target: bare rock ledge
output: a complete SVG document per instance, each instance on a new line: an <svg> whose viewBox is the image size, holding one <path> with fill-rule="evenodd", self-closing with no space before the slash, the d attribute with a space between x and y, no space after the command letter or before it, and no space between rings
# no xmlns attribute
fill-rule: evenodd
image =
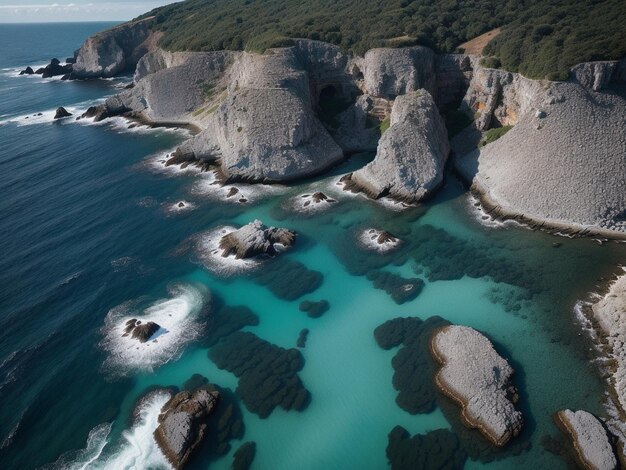
<svg viewBox="0 0 626 470"><path fill-rule="evenodd" d="M503 446L520 433L523 423L523 414L515 409L514 404L517 400L517 392L511 381L514 371L507 361L498 354L489 340L479 332L469 327L452 325L434 330L430 343L430 350L434 359L441 365L435 376L435 382L438 389L458 403L462 407L461 416L467 427L476 428L492 443L497 446Z"/></svg>
<svg viewBox="0 0 626 470"><path fill-rule="evenodd" d="M577 459L582 468L589 470L613 470L617 468L618 462L611 441L609 434L601 421L589 412L582 410L574 411L567 409L557 412L554 416L555 421L571 441L576 453Z"/></svg>
<svg viewBox="0 0 626 470"><path fill-rule="evenodd" d="M248 258L264 254L273 256L279 253L276 244L286 248L292 246L295 242L296 233L285 228L267 227L258 219L238 229L223 236L219 243L219 247L223 250L222 255L224 257L234 254L237 259Z"/></svg>

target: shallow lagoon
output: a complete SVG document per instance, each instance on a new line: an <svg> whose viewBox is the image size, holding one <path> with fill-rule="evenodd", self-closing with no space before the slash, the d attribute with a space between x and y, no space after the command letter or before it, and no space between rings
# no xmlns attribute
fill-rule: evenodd
<svg viewBox="0 0 626 470"><path fill-rule="evenodd" d="M459 182L450 174L440 195L422 207L396 211L340 190L337 174L363 164L368 157L356 157L326 179L270 190L242 205L219 200L210 185L197 186L206 174L154 170L153 160L182 140L185 134L166 130L128 130L124 124L92 126L74 122L24 124L24 115L67 105L80 108L115 91L115 82L73 83L47 82L15 77L14 68L28 64L33 51L24 49L21 56L3 57L0 96L4 148L0 153L2 200L2 272L0 370L2 395L0 460L5 468L32 468L53 462L78 468L159 466L162 458L150 439L161 397L146 408L143 425L132 422L134 404L153 386L181 386L196 372L222 387L237 388L238 378L210 361L202 336L182 345L167 363L153 367L117 366L103 342L108 311L133 300L146 305L170 297L167 287L181 282L200 292L192 298L203 306L189 310L200 325L215 312L199 285L211 290L215 305L248 306L259 318L258 324L243 327L269 343L292 349L302 328L311 330L302 353L305 362L298 375L312 396L305 411L276 409L264 420L241 406L245 431L242 440L258 443L254 468L386 468L387 434L398 424L413 434L454 428L440 407L427 414L411 415L396 405L391 362L398 349L382 350L373 337L374 328L398 316L439 317L484 331L514 366L528 425L519 442L531 441L518 455L508 455L490 463L468 460L466 468L566 467L565 461L545 450L540 441L545 434L558 435L550 414L566 406L602 413L603 387L591 362L590 345L576 322L573 305L626 260L626 246L587 239L568 239L483 220ZM261 266L259 271L224 277L205 266L197 249L197 235L219 226L244 224L256 218L299 231L296 248ZM279 271L294 261L302 264L302 274L314 269L324 276L320 288L295 300L280 299L259 277L259 272ZM364 273L374 268L424 280L425 287L416 299L398 306L384 290L375 289ZM387 229L408 243L388 256L367 252L355 242L360 229L368 227ZM287 211L288 200L318 188L339 201L327 211L307 216ZM327 300L331 307L321 318L311 318L297 308L303 299ZM210 468L229 468L238 441L233 441L230 453L211 462ZM181 199L193 203L193 209L178 212L171 210ZM27 103L15 102L12 86L29 95ZM67 39L79 42L86 32L78 27ZM196 461L193 468L206 468L208 464ZM57 55L77 45L69 42Z"/></svg>

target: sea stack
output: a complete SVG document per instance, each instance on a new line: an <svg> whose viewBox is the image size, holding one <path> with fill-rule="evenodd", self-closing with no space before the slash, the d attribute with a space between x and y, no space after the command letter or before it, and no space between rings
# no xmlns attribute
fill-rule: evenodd
<svg viewBox="0 0 626 470"><path fill-rule="evenodd" d="M435 330L430 340L430 350L433 357L441 366L435 376L435 383L439 390L451 398L461 406L461 416L467 427L476 428L493 444L500 447L506 445L511 439L519 434L523 425L522 413L516 410L514 405L517 401L517 391L512 383L513 368L495 350L492 344L484 335L470 327L452 325Z"/></svg>
<svg viewBox="0 0 626 470"><path fill-rule="evenodd" d="M255 220L239 229L225 235L221 239L219 243L219 248L223 251L221 256L226 257L231 255L235 255L236 259L249 258L264 254L273 256L279 253L280 247L286 248L291 246L295 243L296 233L285 228L267 227L259 220Z"/></svg>

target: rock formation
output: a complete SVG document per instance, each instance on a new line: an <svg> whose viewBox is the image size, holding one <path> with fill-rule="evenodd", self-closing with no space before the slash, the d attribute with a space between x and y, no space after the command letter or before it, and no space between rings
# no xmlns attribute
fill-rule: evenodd
<svg viewBox="0 0 626 470"><path fill-rule="evenodd" d="M330 306L329 302L327 300L313 301L308 300L302 301L299 305L299 311L306 312L309 317L314 318L318 318L322 316L325 312L329 310Z"/></svg>
<svg viewBox="0 0 626 470"><path fill-rule="evenodd" d="M72 116L72 113L70 113L64 108L62 107L58 107L55 113L54 119L59 119L67 117Z"/></svg>
<svg viewBox="0 0 626 470"><path fill-rule="evenodd" d="M431 337L430 348L433 357L442 366L434 377L437 387L461 406L461 416L469 427L478 428L484 436L496 446L504 446L514 437L518 435L523 425L522 413L515 409L514 404L517 400L517 392L511 381L513 370L506 360L499 356L488 339L473 328L453 325L437 329Z"/></svg>
<svg viewBox="0 0 626 470"><path fill-rule="evenodd" d="M593 233L622 237L626 227L626 132L622 117L626 114L626 98L611 90L599 94L574 83L544 83L499 70L479 69L475 74L464 100L466 107L476 114L475 129L484 130L502 125L515 125L505 136L482 148L472 149L471 138L472 129L463 132L454 139L453 146L457 156L456 167L480 195L483 203L494 215L518 220L532 225L549 227L564 232Z"/></svg>
<svg viewBox="0 0 626 470"><path fill-rule="evenodd" d="M246 442L237 449L233 455L233 462L231 466L232 470L248 470L251 466L255 456L256 452L256 442Z"/></svg>
<svg viewBox="0 0 626 470"><path fill-rule="evenodd" d="M131 338L136 339L142 343L146 342L160 329L160 325L156 323L149 321L143 324L142 321L135 319L129 319L126 323L123 336L131 335Z"/></svg>
<svg viewBox="0 0 626 470"><path fill-rule="evenodd" d="M443 171L449 150L445 125L430 94L424 90L400 96L395 100L390 117L390 126L380 139L375 160L351 175L350 182L374 199L388 195L394 198L410 202L415 202L429 196L442 183Z"/></svg>
<svg viewBox="0 0 626 470"><path fill-rule="evenodd" d="M607 294L591 307L593 318L600 328L599 334L606 339L606 343L609 353L615 362L615 367L612 371L610 381L615 392L617 403L622 410L626 410L626 275L622 275L611 285Z"/></svg>
<svg viewBox="0 0 626 470"><path fill-rule="evenodd" d="M278 254L277 245L287 248L293 245L295 241L296 233L285 228L266 227L260 220L256 220L239 229L224 235L219 242L219 248L223 250L222 254L223 258L234 254L237 259L248 258L264 254L272 256Z"/></svg>
<svg viewBox="0 0 626 470"><path fill-rule="evenodd" d="M219 393L215 391L209 391L204 388L193 392L183 391L178 393L164 405L158 420L159 424L154 433L155 439L163 453L174 468L179 469L183 468L196 448L203 440L207 424L207 418L213 413L219 398Z"/></svg>
<svg viewBox="0 0 626 470"><path fill-rule="evenodd" d="M32 75L35 73L31 67L29 66L24 69L25 70L20 71L19 75Z"/></svg>
<svg viewBox="0 0 626 470"><path fill-rule="evenodd" d="M85 42L76 52L72 72L72 77L81 79L88 78L111 77L123 72L132 71L141 57L149 50L152 33L150 29L152 18L148 18L139 21L126 23L99 33L89 38Z"/></svg>
<svg viewBox="0 0 626 470"><path fill-rule="evenodd" d="M610 437L603 423L597 418L589 412L582 410L574 411L568 409L557 412L554 416L555 421L567 436L573 445L578 461L582 468L589 470L614 470L618 468L618 462L611 441Z"/></svg>
<svg viewBox="0 0 626 470"><path fill-rule="evenodd" d="M374 229L373 227L362 231L359 236L359 240L363 246L371 250L383 253L393 250L401 245L402 241L387 231Z"/></svg>

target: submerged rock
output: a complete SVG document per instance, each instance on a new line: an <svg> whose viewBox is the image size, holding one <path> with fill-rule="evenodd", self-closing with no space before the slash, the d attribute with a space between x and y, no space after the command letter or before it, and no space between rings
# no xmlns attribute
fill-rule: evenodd
<svg viewBox="0 0 626 470"><path fill-rule="evenodd" d="M368 280L372 281L375 288L384 290L389 294L396 304L400 305L404 303L415 299L421 292L425 285L424 281L418 278L414 278L406 279L397 274L383 271L370 271L367 275Z"/></svg>
<svg viewBox="0 0 626 470"><path fill-rule="evenodd" d="M67 117L72 116L72 113L68 112L64 107L61 107L57 108L54 118L55 119L59 119Z"/></svg>
<svg viewBox="0 0 626 470"><path fill-rule="evenodd" d="M300 331L296 344L298 348L304 348L306 345L307 337L308 339L309 330L305 328Z"/></svg>
<svg viewBox="0 0 626 470"><path fill-rule="evenodd" d="M249 258L263 254L274 256L279 253L278 245L284 248L290 248L295 242L296 232L283 228L267 227L259 220L255 220L239 229L224 235L219 242L219 248L223 250L222 256L227 257L231 255L235 255L236 259Z"/></svg>
<svg viewBox="0 0 626 470"><path fill-rule="evenodd" d="M582 410L574 411L568 409L557 412L554 416L554 419L570 440L576 453L580 465L587 470L613 470L618 468L618 462L612 445L610 436L602 422L592 414Z"/></svg>
<svg viewBox="0 0 626 470"><path fill-rule="evenodd" d="M212 414L218 402L219 392L200 389L194 392L183 391L178 393L163 406L161 414L158 419L159 424L154 433L154 437L161 450L173 467L177 469L183 468L196 448L202 441L205 434L207 418Z"/></svg>
<svg viewBox="0 0 626 470"><path fill-rule="evenodd" d="M389 434L386 454L393 470L410 470L425 469L454 470L463 468L467 455L458 438L455 434L445 429L440 429L429 432L425 435L419 434L411 437L406 429L397 425Z"/></svg>
<svg viewBox="0 0 626 470"><path fill-rule="evenodd" d="M484 436L496 446L503 446L520 433L523 423L522 413L515 409L514 404L518 400L517 391L511 381L514 371L505 359L498 355L490 341L480 333L472 328L454 325L441 328L433 333L430 343L431 353L441 367L435 376L435 383L440 390L460 405L462 418L469 427L478 428Z"/></svg>
<svg viewBox="0 0 626 470"><path fill-rule="evenodd" d="M249 332L242 332L238 331L224 338L209 350L209 357L219 368L228 370L238 377L239 383L236 392L243 402L248 410L262 418L268 417L277 405L286 410L304 410L310 401L310 394L301 381L297 373L304 365L304 358L298 349L284 349L268 342Z"/></svg>
<svg viewBox="0 0 626 470"><path fill-rule="evenodd" d="M233 462L231 468L233 470L248 470L251 466L255 456L256 452L256 443L251 441L243 444L237 449L233 455Z"/></svg>
<svg viewBox="0 0 626 470"><path fill-rule="evenodd" d="M306 312L308 316L313 318L317 318L323 315L330 307L330 303L326 300L316 301L318 302L306 300L300 303L299 307L299 311Z"/></svg>
<svg viewBox="0 0 626 470"><path fill-rule="evenodd" d="M389 129L385 131L379 142L376 158L363 168L351 174L347 187L361 190L370 197L377 199L383 196L388 196L405 202L416 202L431 195L443 180L443 171L449 151L446 127L430 94L424 90L400 96L395 100L391 113Z"/></svg>

